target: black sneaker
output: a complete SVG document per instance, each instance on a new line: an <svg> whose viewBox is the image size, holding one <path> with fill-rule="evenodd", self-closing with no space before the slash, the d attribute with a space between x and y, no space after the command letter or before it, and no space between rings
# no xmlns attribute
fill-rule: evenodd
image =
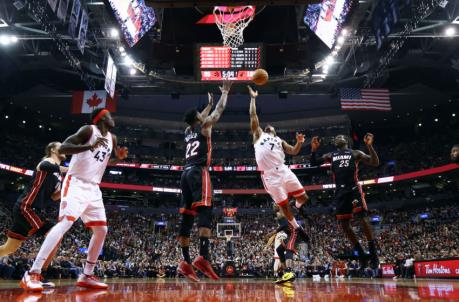
<svg viewBox="0 0 459 302"><path fill-rule="evenodd" d="M375 270L379 268L379 260L377 255L370 255L370 259L369 263L371 268Z"/></svg>

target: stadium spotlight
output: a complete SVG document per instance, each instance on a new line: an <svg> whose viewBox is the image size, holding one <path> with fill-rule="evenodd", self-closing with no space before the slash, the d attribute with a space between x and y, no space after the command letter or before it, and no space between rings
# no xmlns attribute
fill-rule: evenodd
<svg viewBox="0 0 459 302"><path fill-rule="evenodd" d="M138 71L134 68L130 68L129 72L131 76L132 75L135 75L137 72Z"/></svg>
<svg viewBox="0 0 459 302"><path fill-rule="evenodd" d="M5 119L8 119L10 117L7 115L5 115Z"/></svg>
<svg viewBox="0 0 459 302"><path fill-rule="evenodd" d="M435 118L434 121L437 122L438 122L438 118Z"/></svg>
<svg viewBox="0 0 459 302"><path fill-rule="evenodd" d="M455 117L457 115L454 113L452 113L452 117Z"/></svg>
<svg viewBox="0 0 459 302"><path fill-rule="evenodd" d="M115 28L111 28L109 34L110 32L110 37L114 39L118 38L119 36L119 31Z"/></svg>
<svg viewBox="0 0 459 302"><path fill-rule="evenodd" d="M133 59L129 56L125 56L124 61L124 63L128 65L132 65L134 63Z"/></svg>
<svg viewBox="0 0 459 302"><path fill-rule="evenodd" d="M349 31L345 28L343 29L342 29L341 33L343 36L347 36L349 33Z"/></svg>
<svg viewBox="0 0 459 302"><path fill-rule="evenodd" d="M24 124L26 124L26 121L24 120L21 122Z"/></svg>
<svg viewBox="0 0 459 302"><path fill-rule="evenodd" d="M338 45L342 45L345 41L345 40L344 36L340 36L337 40Z"/></svg>
<svg viewBox="0 0 459 302"><path fill-rule="evenodd" d="M326 65L331 65L335 63L335 61L333 57L334 56L328 56L326 60Z"/></svg>
<svg viewBox="0 0 459 302"><path fill-rule="evenodd" d="M40 130L42 128L44 127L41 125L39 125Z"/></svg>
<svg viewBox="0 0 459 302"><path fill-rule="evenodd" d="M120 45L119 50L121 53L125 52L125 49L122 45L121 47Z"/></svg>
<svg viewBox="0 0 459 302"><path fill-rule="evenodd" d="M456 32L455 28L451 26L450 26L446 28L445 31L445 35L449 37L452 37Z"/></svg>
<svg viewBox="0 0 459 302"><path fill-rule="evenodd" d="M419 123L418 126L421 127L422 127L422 123Z"/></svg>

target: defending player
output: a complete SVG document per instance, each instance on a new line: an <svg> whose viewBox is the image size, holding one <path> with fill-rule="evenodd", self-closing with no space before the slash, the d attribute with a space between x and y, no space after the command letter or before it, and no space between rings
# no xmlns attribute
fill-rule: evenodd
<svg viewBox="0 0 459 302"><path fill-rule="evenodd" d="M7 242L0 247L0 258L11 254L17 251L25 240L32 235L40 236L45 234L55 225L48 218L43 216L40 210L46 208L46 202L49 198L55 201L60 201L60 193L62 174L67 172L68 168L60 166L61 162L67 157L58 151L61 145L61 142L50 142L45 149L45 156L37 166L31 181L17 200L13 208L13 220L12 227L7 231ZM44 264L45 271L57 250L57 245L56 248ZM43 286L48 287L54 287L54 284L50 282L43 282Z"/></svg>
<svg viewBox="0 0 459 302"><path fill-rule="evenodd" d="M295 206L304 217L305 215L303 205L307 202L308 198L304 188L299 181L295 174L284 164L285 160L285 153L292 155L298 155L305 140L304 135L297 133L296 137L297 141L296 145L292 146L277 136L275 129L271 125L267 125L263 131L260 126L258 117L256 111L256 99L258 92L253 90L249 85L248 87L251 98L250 109L250 121L256 160L258 167L261 171L261 178L266 191L268 192L277 205L278 204L287 220L302 237L307 237L304 231L298 224L290 209L289 200L293 196L296 200Z"/></svg>
<svg viewBox="0 0 459 302"><path fill-rule="evenodd" d="M63 183L59 216L59 222L51 229L42 245L33 265L30 271L25 273L20 284L23 289L34 291L42 291L43 287L40 281L40 275L44 263L65 234L80 216L86 227L90 228L93 232L88 250L87 260L84 267L84 273L79 276L76 286L98 289L107 289L107 285L99 281L94 275L94 269L105 240L107 229L105 210L99 185L111 155L117 156L114 161L121 160L127 157L127 148L118 148L116 136L109 131L114 128L115 123L109 111L105 109L96 109L91 115L92 125L87 125L80 128L77 133L68 137L59 148L60 153L72 155L68 172Z"/></svg>
<svg viewBox="0 0 459 302"><path fill-rule="evenodd" d="M366 219L366 215L368 210L363 190L358 180L358 165L361 163L376 167L379 165L379 158L373 147L374 135L369 133L364 136L364 141L368 149L370 156L359 150L353 150L348 147L348 141L344 135L337 135L334 142L338 149L333 152L325 154L318 161L316 158L316 152L320 146L320 142L318 137L314 137L311 144L312 148L311 161L314 166L326 162L331 163L331 167L335 184L336 217L340 222L344 232L354 246L354 248L358 253L362 268L366 267L366 256L356 236L355 232L351 229L350 221L355 215L359 220L364 233L368 241L370 256L370 264L373 269L378 268L379 262L376 250L376 242L373 235L372 229Z"/></svg>
<svg viewBox="0 0 459 302"><path fill-rule="evenodd" d="M292 281L296 278L295 274L292 270L293 262L293 255L297 254L297 250L298 244L302 241L307 242L304 238L297 236L297 233L291 224L287 220L283 214L280 210L280 207L276 204L274 208L279 227L275 230L266 236L273 238L275 235L277 241L278 235L281 239L275 250L280 262L279 271L277 275L278 279L274 283L279 284ZM287 235L284 238L280 237L282 233ZM276 273L276 267L275 270Z"/></svg>
<svg viewBox="0 0 459 302"><path fill-rule="evenodd" d="M200 281L194 271L193 266L210 278L218 281L219 278L212 268L209 259L209 239L211 235L212 213L212 188L211 181L208 169L211 162L212 147L211 142L212 127L218 122L226 106L229 91L231 86L231 82L225 81L220 89L222 94L220 99L212 113L208 115L212 107L213 96L209 93L209 103L203 112L199 113L196 109L191 109L185 113L184 120L189 126L185 131L185 137L186 149L185 154L186 164L183 172L181 176L181 187L182 195L180 212L182 216L181 225L178 238L181 247L184 260L180 262L177 271L184 276L193 281ZM189 250L190 242L190 236L194 221L194 216L198 216L199 240L200 240L199 257L192 262L191 261Z"/></svg>

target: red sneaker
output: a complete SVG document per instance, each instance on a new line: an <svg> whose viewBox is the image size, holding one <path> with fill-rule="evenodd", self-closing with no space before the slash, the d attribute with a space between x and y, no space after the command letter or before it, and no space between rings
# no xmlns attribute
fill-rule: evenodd
<svg viewBox="0 0 459 302"><path fill-rule="evenodd" d="M220 279L216 273L214 271L211 265L203 256L200 256L194 260L192 265L203 273L210 278L214 280L218 280Z"/></svg>
<svg viewBox="0 0 459 302"><path fill-rule="evenodd" d="M90 275L80 274L76 284L77 286L86 288L95 289L107 289L108 285L100 281L99 280L96 276L92 275Z"/></svg>
<svg viewBox="0 0 459 302"><path fill-rule="evenodd" d="M200 280L197 276L193 268L193 266L185 261L182 260L179 265L177 269L178 272L185 277L190 280L195 282L199 282Z"/></svg>

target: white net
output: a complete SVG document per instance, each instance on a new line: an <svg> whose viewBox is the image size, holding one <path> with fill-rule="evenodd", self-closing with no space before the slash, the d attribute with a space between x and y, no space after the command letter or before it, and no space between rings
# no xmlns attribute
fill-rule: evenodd
<svg viewBox="0 0 459 302"><path fill-rule="evenodd" d="M240 6L236 7L220 6L215 6L213 11L215 18L215 22L220 30L223 38L223 43L224 45L232 48L236 48L240 46L244 43L243 31L253 19L255 10L253 6Z"/></svg>

